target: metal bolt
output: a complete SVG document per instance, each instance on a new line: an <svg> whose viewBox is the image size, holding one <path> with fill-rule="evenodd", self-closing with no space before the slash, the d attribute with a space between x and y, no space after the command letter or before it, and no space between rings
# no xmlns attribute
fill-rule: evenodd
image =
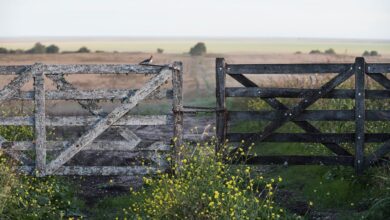
<svg viewBox="0 0 390 220"><path fill-rule="evenodd" d="M356 138L360 140L361 137L359 136Z"/></svg>
<svg viewBox="0 0 390 220"><path fill-rule="evenodd" d="M321 94L323 92L319 91L318 94Z"/></svg>
<svg viewBox="0 0 390 220"><path fill-rule="evenodd" d="M289 113L290 116L292 116L292 113Z"/></svg>
<svg viewBox="0 0 390 220"><path fill-rule="evenodd" d="M361 96L361 93L358 93L358 96Z"/></svg>
<svg viewBox="0 0 390 220"><path fill-rule="evenodd" d="M306 99L303 101L307 103L309 101Z"/></svg>
<svg viewBox="0 0 390 220"><path fill-rule="evenodd" d="M361 115L358 115L359 118L361 118Z"/></svg>
<svg viewBox="0 0 390 220"><path fill-rule="evenodd" d="M360 70L361 68L359 65L358 69Z"/></svg>
<svg viewBox="0 0 390 220"><path fill-rule="evenodd" d="M360 164L362 162L359 160L356 162Z"/></svg>

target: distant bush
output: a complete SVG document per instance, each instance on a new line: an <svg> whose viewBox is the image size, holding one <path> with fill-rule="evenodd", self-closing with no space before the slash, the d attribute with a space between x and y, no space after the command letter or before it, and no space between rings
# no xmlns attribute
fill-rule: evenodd
<svg viewBox="0 0 390 220"><path fill-rule="evenodd" d="M86 47L84 46L80 48L77 52L78 53L90 53L90 50Z"/></svg>
<svg viewBox="0 0 390 220"><path fill-rule="evenodd" d="M157 52L158 54L162 54L164 51L164 49L158 48L157 47Z"/></svg>
<svg viewBox="0 0 390 220"><path fill-rule="evenodd" d="M361 55L364 56L379 56L379 53L376 51L375 50L371 51L372 52L365 50L367 51L363 51L365 52Z"/></svg>
<svg viewBox="0 0 390 220"><path fill-rule="evenodd" d="M8 54L9 53L10 54L22 54L26 52L20 49L15 49L17 50L9 50Z"/></svg>
<svg viewBox="0 0 390 220"><path fill-rule="evenodd" d="M330 48L324 51L326 52L323 53L333 55L337 53L333 50L335 49Z"/></svg>
<svg viewBox="0 0 390 220"><path fill-rule="evenodd" d="M0 47L0 54L4 54L8 53L8 50L6 48Z"/></svg>
<svg viewBox="0 0 390 220"><path fill-rule="evenodd" d="M59 47L53 44L47 47L46 48L46 53L58 53L59 51Z"/></svg>
<svg viewBox="0 0 390 220"><path fill-rule="evenodd" d="M45 45L44 45L39 42L37 42L34 46L34 47L26 51L26 53L35 54L41 54L46 53L46 49Z"/></svg>
<svg viewBox="0 0 390 220"><path fill-rule="evenodd" d="M297 51L293 54L302 54L302 52L301 51Z"/></svg>
<svg viewBox="0 0 390 220"><path fill-rule="evenodd" d="M321 54L321 51L319 50L312 50L308 53L311 54Z"/></svg>
<svg viewBox="0 0 390 220"><path fill-rule="evenodd" d="M200 56L206 54L207 50L205 44L206 43L200 42L198 42L195 46L191 48L189 53L190 53L191 56Z"/></svg>
<svg viewBox="0 0 390 220"><path fill-rule="evenodd" d="M105 51L101 50L96 50L95 53L105 53Z"/></svg>

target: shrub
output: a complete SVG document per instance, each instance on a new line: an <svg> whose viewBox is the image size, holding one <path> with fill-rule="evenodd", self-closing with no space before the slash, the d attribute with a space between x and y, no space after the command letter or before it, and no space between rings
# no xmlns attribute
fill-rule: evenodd
<svg viewBox="0 0 390 220"><path fill-rule="evenodd" d="M26 51L26 53L37 54L41 54L46 53L46 47L42 44L39 42L37 42L34 46L34 47Z"/></svg>
<svg viewBox="0 0 390 220"><path fill-rule="evenodd" d="M90 53L90 50L86 47L84 46L80 48L77 52L78 53Z"/></svg>
<svg viewBox="0 0 390 220"><path fill-rule="evenodd" d="M323 53L331 55L333 55L337 53L333 50L335 49L330 48L324 51L326 52Z"/></svg>
<svg viewBox="0 0 390 220"><path fill-rule="evenodd" d="M9 53L12 54L22 54L26 52L20 49L15 49L17 50L9 50Z"/></svg>
<svg viewBox="0 0 390 220"><path fill-rule="evenodd" d="M0 47L0 54L4 54L8 53L8 50L6 48L2 47Z"/></svg>
<svg viewBox="0 0 390 220"><path fill-rule="evenodd" d="M365 52L361 55L364 56L370 56L370 52L366 50L367 51L363 51Z"/></svg>
<svg viewBox="0 0 390 220"><path fill-rule="evenodd" d="M302 52L301 51L297 51L293 54L302 54Z"/></svg>
<svg viewBox="0 0 390 220"><path fill-rule="evenodd" d="M59 47L53 44L49 46L46 48L46 53L58 53L59 51Z"/></svg>
<svg viewBox="0 0 390 220"><path fill-rule="evenodd" d="M321 51L319 50L312 50L308 53L311 54L321 54Z"/></svg>
<svg viewBox="0 0 390 220"><path fill-rule="evenodd" d="M164 50L165 49L157 48L157 53L159 54L163 54Z"/></svg>
<svg viewBox="0 0 390 220"><path fill-rule="evenodd" d="M370 54L370 56L379 56L379 53L376 51L371 51Z"/></svg>
<svg viewBox="0 0 390 220"><path fill-rule="evenodd" d="M264 181L263 176L254 176L250 166L234 165L228 165L222 162L222 156L219 154L215 157L214 146L216 145L207 143L203 145L198 144L193 152L184 153L181 162L180 169L175 163L173 166L174 175L164 173L155 178L144 178L144 183L147 185L139 191L132 191L132 202L129 208L124 210L124 215L132 219L262 219L281 218L284 214L284 210L276 208L273 201L273 195L278 182L282 181L281 177L277 180L272 179L268 182Z"/></svg>
<svg viewBox="0 0 390 220"><path fill-rule="evenodd" d="M196 56L200 56L206 54L207 50L205 44L206 43L200 42L195 45L195 46L191 48L189 53L191 54L189 55Z"/></svg>

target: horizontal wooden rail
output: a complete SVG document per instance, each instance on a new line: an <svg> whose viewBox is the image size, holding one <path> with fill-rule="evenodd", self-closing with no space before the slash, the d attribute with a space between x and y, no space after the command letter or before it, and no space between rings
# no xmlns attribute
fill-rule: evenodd
<svg viewBox="0 0 390 220"><path fill-rule="evenodd" d="M128 151L132 152L147 151L169 151L171 148L168 143L158 142L152 143L146 147L134 147L130 142L126 141L101 140L100 140L93 142L81 150L98 151ZM0 149L9 149L17 151L26 151L34 149L34 143L30 141L19 141L15 142L3 142ZM47 141L45 146L47 151L63 150L67 148L71 142L67 141Z"/></svg>
<svg viewBox="0 0 390 220"><path fill-rule="evenodd" d="M65 74L158 74L162 70L163 66L155 65L139 65L117 64L83 64L61 65L42 65L42 70L46 75ZM0 75L17 75L23 72L34 65L17 65L15 66L0 66Z"/></svg>
<svg viewBox="0 0 390 220"><path fill-rule="evenodd" d="M311 74L336 73L343 72L350 68L354 64L343 64L338 64L227 64L226 67L227 74ZM366 64L366 73L390 73L390 63L385 63L381 64Z"/></svg>
<svg viewBox="0 0 390 220"><path fill-rule="evenodd" d="M302 98L309 93L313 93L319 90L314 89L309 89L287 88L261 88L251 87L247 88L239 87L230 87L226 89L226 97L249 97L270 98L274 98L278 97L283 98ZM322 97L325 98L352 99L356 98L355 97L355 91L348 89L337 89L330 92ZM365 90L365 99L390 99L390 90Z"/></svg>
<svg viewBox="0 0 390 220"><path fill-rule="evenodd" d="M45 91L45 96L46 100L121 100L129 96L134 95L137 89L98 89L94 90L62 90L64 91L56 90L49 90ZM172 89L161 89L150 95L145 100L157 99L161 99L165 98L172 99L173 97L173 93ZM34 100L34 91L22 91L15 94L14 96L4 99L0 96L0 100Z"/></svg>
<svg viewBox="0 0 390 220"><path fill-rule="evenodd" d="M354 157L350 156L308 156L292 155L290 156L250 156L245 159L241 159L247 164L253 164L251 165L259 164L263 165L272 164L296 165L340 165L353 166L354 161Z"/></svg>
<svg viewBox="0 0 390 220"><path fill-rule="evenodd" d="M130 176L139 175L154 174L165 169L164 167L158 166L160 167L137 166L121 166L123 167L117 166L62 166L56 170L53 174L56 175L74 175L97 176ZM33 174L35 167L31 166L21 166L16 169L22 173Z"/></svg>
<svg viewBox="0 0 390 220"><path fill-rule="evenodd" d="M353 110L306 110L295 119L292 121L351 121L355 120L355 115ZM228 111L228 120L233 122L258 120L263 121L272 121L282 117L285 111L271 111L264 110L260 111ZM390 121L390 110L366 110L366 121Z"/></svg>
<svg viewBox="0 0 390 220"><path fill-rule="evenodd" d="M165 125L172 124L173 116L169 115L133 115L129 116L125 116L116 122L115 121L114 126L144 125ZM46 117L46 126L60 127L63 126L87 126L97 122L101 117L97 116L70 116L64 117L57 116L55 117ZM30 126L34 125L34 117L0 117L0 125L9 125L26 126Z"/></svg>
<svg viewBox="0 0 390 220"><path fill-rule="evenodd" d="M351 68L352 68L353 64L227 64L226 67L227 74L300 74L323 73L337 73L344 72Z"/></svg>
<svg viewBox="0 0 390 220"><path fill-rule="evenodd" d="M263 142L285 142L318 143L350 143L355 142L355 133L273 133L263 140ZM369 133L365 135L366 143L380 143L390 139L390 133ZM244 140L248 140L252 136L258 133L227 133L227 139L232 142L238 142Z"/></svg>

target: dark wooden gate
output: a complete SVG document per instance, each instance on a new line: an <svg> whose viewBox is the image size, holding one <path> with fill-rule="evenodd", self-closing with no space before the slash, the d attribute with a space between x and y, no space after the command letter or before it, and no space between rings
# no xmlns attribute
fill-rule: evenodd
<svg viewBox="0 0 390 220"><path fill-rule="evenodd" d="M217 134L220 145L216 148L218 152L225 141L234 142L244 140L248 142L306 142L320 143L334 153L332 156L302 156L294 155L272 156L251 156L245 159L248 164L282 164L286 163L294 165L314 164L354 166L359 175L365 168L379 161L390 152L390 133L366 133L365 126L365 121L390 121L390 110L365 110L365 99L381 99L387 103L390 98L390 81L384 73L390 73L390 64L381 64L377 63L367 64L363 57L357 57L355 63L347 64L227 64L223 58L216 58L216 78L217 116L216 120ZM338 73L336 76L317 89L291 88L262 88L243 74L330 74ZM231 111L226 108L226 97L259 97L272 107L273 111ZM261 133L233 133L228 131L228 123L233 119L248 120L258 120L271 121ZM355 129L354 133L323 133L308 121L355 121ZM306 110L317 101L324 98L341 99L355 99L355 108L348 110ZM276 133L275 131L288 122L293 122L307 133ZM366 75L371 78L382 86L384 90L368 90L365 86ZM364 155L364 144L369 142L384 143L380 147L370 154ZM355 89L335 89L341 84L354 75ZM276 98L301 98L297 105L289 107ZM245 87L226 87L226 74L234 79ZM349 151L340 146L341 143L354 143L354 152ZM248 146L243 148L248 151Z"/></svg>

